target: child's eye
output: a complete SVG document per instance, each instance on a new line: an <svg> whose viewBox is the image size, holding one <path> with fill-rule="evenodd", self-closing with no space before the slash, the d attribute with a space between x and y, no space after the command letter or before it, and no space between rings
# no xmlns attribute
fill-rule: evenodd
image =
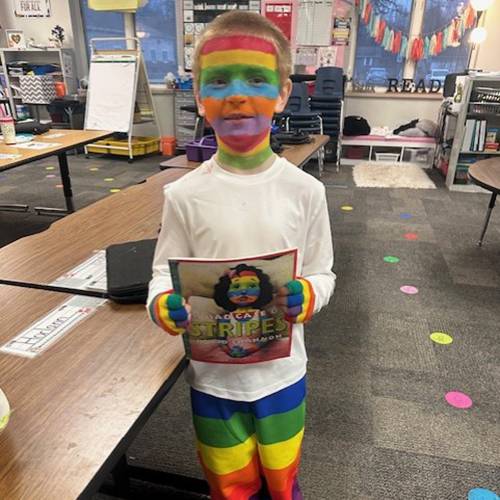
<svg viewBox="0 0 500 500"><path fill-rule="evenodd" d="M214 87L222 87L226 85L227 85L227 81L223 78L214 78L208 82L208 84Z"/></svg>
<svg viewBox="0 0 500 500"><path fill-rule="evenodd" d="M266 83L266 81L264 77L259 76L255 76L248 79L248 82L250 85L259 86L265 83Z"/></svg>

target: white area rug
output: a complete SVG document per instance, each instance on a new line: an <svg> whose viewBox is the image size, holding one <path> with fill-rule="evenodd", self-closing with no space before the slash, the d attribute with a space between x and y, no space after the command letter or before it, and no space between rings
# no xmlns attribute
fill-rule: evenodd
<svg viewBox="0 0 500 500"><path fill-rule="evenodd" d="M363 187L398 188L425 189L434 189L437 187L420 166L412 163L400 162L387 163L385 162L364 162L353 167L353 176L356 186Z"/></svg>

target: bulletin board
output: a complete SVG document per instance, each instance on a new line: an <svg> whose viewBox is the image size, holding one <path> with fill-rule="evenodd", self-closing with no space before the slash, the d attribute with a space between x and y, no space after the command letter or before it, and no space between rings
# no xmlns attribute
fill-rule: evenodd
<svg viewBox="0 0 500 500"><path fill-rule="evenodd" d="M330 46L331 43L332 31L333 4L332 0L300 0L299 7L298 17L300 21L297 28L297 45Z"/></svg>

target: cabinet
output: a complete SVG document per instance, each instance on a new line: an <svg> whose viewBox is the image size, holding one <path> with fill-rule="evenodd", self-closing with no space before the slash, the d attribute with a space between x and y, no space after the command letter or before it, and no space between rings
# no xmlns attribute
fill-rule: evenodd
<svg viewBox="0 0 500 500"><path fill-rule="evenodd" d="M66 90L66 94L72 94L76 93L77 85L73 53L72 49L59 48L37 49L20 49L2 48L0 51L0 88L1 92L8 101L14 117L17 119L16 106L22 104L19 78L25 71L31 67L41 68L46 65L50 71L45 74L51 75L55 82L63 82ZM12 65L18 62L16 70ZM22 67L18 63L24 63Z"/></svg>
<svg viewBox="0 0 500 500"><path fill-rule="evenodd" d="M465 77L463 83L463 97L459 106L450 106L441 116L445 120L443 128L448 131L441 140L437 161L437 165L446 177L446 185L450 190L463 191L484 191L479 187L469 182L467 173L470 165L478 161L500 155L500 76L496 74L476 74Z"/></svg>
<svg viewBox="0 0 500 500"><path fill-rule="evenodd" d="M184 149L186 143L193 140L196 123L196 113L180 109L184 106L195 106L195 100L193 90L175 90L174 99L174 110L175 130L175 134L177 146L181 149Z"/></svg>

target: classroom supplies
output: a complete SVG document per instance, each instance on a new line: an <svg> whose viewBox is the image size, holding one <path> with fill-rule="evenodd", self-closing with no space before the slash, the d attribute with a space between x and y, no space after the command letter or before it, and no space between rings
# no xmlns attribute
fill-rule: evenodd
<svg viewBox="0 0 500 500"><path fill-rule="evenodd" d="M0 124L1 132L3 136L3 140L5 144L16 144L16 134L15 130L14 121L11 116L2 116L0 119Z"/></svg>

